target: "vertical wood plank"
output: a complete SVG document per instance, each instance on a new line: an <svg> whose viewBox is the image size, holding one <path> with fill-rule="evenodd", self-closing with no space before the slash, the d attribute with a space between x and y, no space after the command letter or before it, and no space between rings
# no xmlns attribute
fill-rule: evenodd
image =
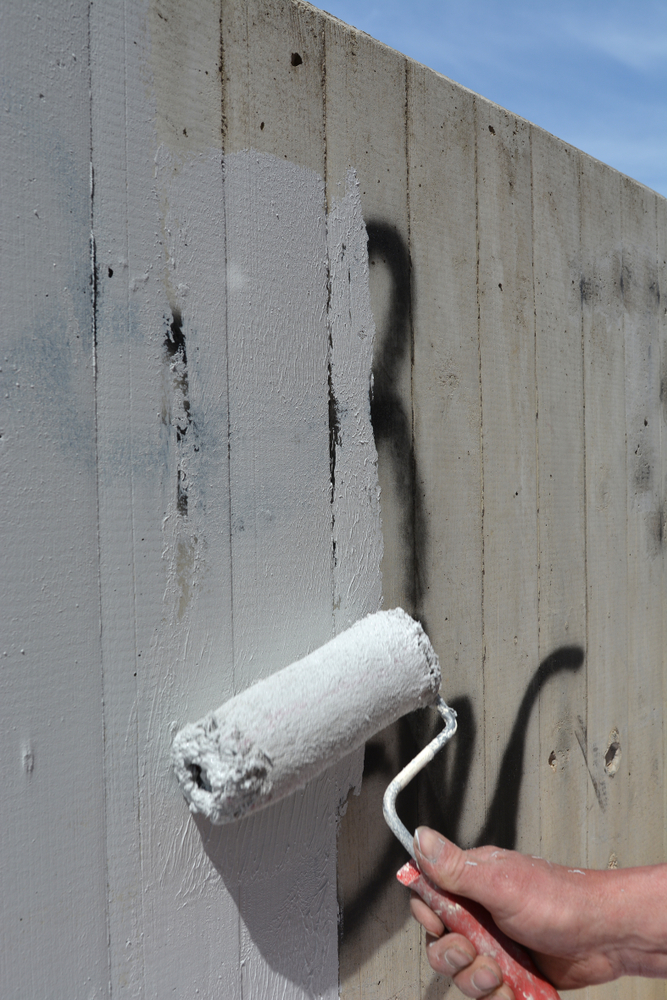
<svg viewBox="0 0 667 1000"><path fill-rule="evenodd" d="M141 909L141 850L138 818L140 807L138 761L137 704L138 700L133 505L137 459L134 451L142 445L133 426L133 406L141 363L140 304L146 270L136 256L135 231L129 232L132 207L127 200L142 190L133 176L132 196L128 196L128 156L140 157L140 148L132 147L137 133L128 122L125 56L126 28L122 3L113 3L91 7L92 67L91 71L93 172L96 186L93 203L93 230L95 234L98 275L96 318L98 373L97 387L100 543L100 577L105 724L105 769L110 989L129 996L138 995L143 987L143 925Z"/></svg>
<svg viewBox="0 0 667 1000"><path fill-rule="evenodd" d="M419 821L437 828L463 846L472 845L485 819L484 785L482 633L481 421L479 371L474 115L473 96L415 63L408 63L410 225L413 272L415 456L419 477L417 488L423 498L426 535L423 541L424 569L423 620L443 667L443 697L459 711L459 727L454 742L430 767L420 800ZM422 933L420 997L441 996L446 984L428 965Z"/></svg>
<svg viewBox="0 0 667 1000"><path fill-rule="evenodd" d="M651 191L624 177L621 182L621 213L623 237L622 276L623 323L625 355L628 551L628 764L631 775L628 792L631 815L642 815L642 824L632 824L628 864L647 864L663 860L663 811L655 805L663 785L663 722L664 700L662 668L662 580L664 503L660 434L661 407L660 390L659 288L656 254L656 197Z"/></svg>
<svg viewBox="0 0 667 1000"><path fill-rule="evenodd" d="M661 376L660 385L660 440L662 471L661 489L664 506L667 501L667 431L665 425L667 421L667 308L664 303L667 296L667 199L659 198L657 202L657 258L659 287L660 291L659 332ZM663 685L667 685L667 601L662 602L662 626L663 630L662 649L662 667ZM664 778L663 769L663 858L667 856L667 782ZM663 594L667 593L667 559L663 555L661 589ZM663 761L667 760L667 723L663 716ZM663 705L667 699L663 698Z"/></svg>
<svg viewBox="0 0 667 1000"><path fill-rule="evenodd" d="M373 402L374 433L377 448L383 542L382 589L384 607L402 606L415 613L411 451L412 445L410 274L405 117L406 90L404 57L333 19L325 19L326 176L328 205L332 206L344 193L348 169L355 170L369 242L371 304L376 327ZM401 754L415 754L413 739L404 723L375 738L366 749L365 770L360 797L350 798L339 836L339 896L343 920L340 959L341 996L347 999L413 996L419 980L419 931L408 916L408 900L393 876L404 855L383 821L381 802L385 787L400 767Z"/></svg>
<svg viewBox="0 0 667 1000"><path fill-rule="evenodd" d="M323 183L311 171L251 152L226 158L227 263L246 279L229 292L228 321L230 372L230 445L235 683L237 690L298 658L330 638L333 630L328 411L326 237ZM307 996L312 991L329 996L337 984L335 917L335 810L328 793L332 781L328 777L250 821L248 838L259 850L247 854L240 899L242 933L244 990L251 995ZM308 870L321 888L314 899L310 879L302 881L299 872ZM266 922L266 909L270 906L281 927ZM334 927L322 925L329 914ZM299 851L290 852L290 843L298 843Z"/></svg>
<svg viewBox="0 0 667 1000"><path fill-rule="evenodd" d="M402 606L417 613L414 573L414 554L411 501L407 495L410 485L406 453L411 446L411 340L410 265L405 116L406 94L406 62L400 54L333 19L326 19L326 78L327 196L329 203L344 194L347 171L352 168L358 177L362 207L369 234L371 302L377 330L374 366L374 422L379 461L384 547L382 570L384 607Z"/></svg>
<svg viewBox="0 0 667 1000"><path fill-rule="evenodd" d="M246 283L230 289L228 312L230 372L230 436L234 600L235 683L238 688L304 654L331 636L333 627L328 390L327 263L324 178L323 40L320 14L305 5L273 2L229 5L223 9L223 36L228 264ZM335 996L338 980L335 883L337 779L331 775L248 823L243 838L243 875L240 888L243 987L250 995ZM276 916L266 922L267 904Z"/></svg>
<svg viewBox="0 0 667 1000"><path fill-rule="evenodd" d="M3 557L0 728L0 773L3 789L1 891L4 905L0 961L3 997L107 997L102 699L98 573L93 324L90 239L90 127L88 3L37 3L29 5L12 4L3 9L0 55L3 68L0 131L0 249L3 319L0 356L0 519Z"/></svg>
<svg viewBox="0 0 667 1000"><path fill-rule="evenodd" d="M159 330L160 419L158 429L163 466L153 514L161 513L161 566L153 565L164 581L159 608L138 595L140 624L152 622L149 656L139 676L143 678L139 706L142 874L143 883L145 990L147 995L188 994L240 996L238 902L221 877L219 861L210 845L210 830L197 827L176 790L170 767L170 744L175 731L233 694L233 649L229 490L226 313L226 251L221 133L220 6L217 0L200 0L187 6L168 0L149 7L147 61L154 82L155 132L154 172L161 238L160 281L167 303ZM153 614L161 614L162 626L156 629Z"/></svg>
<svg viewBox="0 0 667 1000"><path fill-rule="evenodd" d="M579 717L586 718L586 675L585 666L586 622L583 362L582 358L580 277L579 154L538 129L532 129L533 249L535 294L538 425L539 595L539 660L550 674L540 694L540 855L560 864L583 865L586 858L586 812L588 773L577 741Z"/></svg>
<svg viewBox="0 0 667 1000"><path fill-rule="evenodd" d="M590 780L588 787L588 866L596 868L625 864L628 851L628 775L626 754L613 777L605 769L605 757L612 733L618 732L622 744L628 731L627 640L627 496L625 432L625 367L620 290L621 264L620 176L582 155L580 181L585 420L586 479L587 636L587 717L580 736ZM604 987L605 997L623 996L623 987L615 984Z"/></svg>
<svg viewBox="0 0 667 1000"><path fill-rule="evenodd" d="M538 668L537 590L538 541L534 302L533 298L530 135L527 124L480 99L476 100L479 293L482 399L484 596L483 601L485 736L487 817L482 840L534 852L539 844L538 718L534 708L532 681Z"/></svg>
<svg viewBox="0 0 667 1000"><path fill-rule="evenodd" d="M231 688L229 509L227 474L227 418L224 325L224 228L220 134L220 80L217 74L219 9L203 0L189 8L186 24L174 3L128 8L118 2L94 8L93 143L97 184L94 211L98 266L98 288L100 532L107 761L107 836L109 867L109 928L112 989L121 996L162 995L166 990L211 995L224 983L227 996L234 997L239 981L238 916L176 788L168 757L172 735L186 720L200 715Z"/></svg>
<svg viewBox="0 0 667 1000"><path fill-rule="evenodd" d="M156 204L146 203L144 193L148 170L144 135L138 136L138 123L153 116L132 106L131 80L136 79L136 48L148 45L145 33L139 30L128 59L126 11L120 2L91 8L91 32L93 39L92 106L93 166L96 183L93 214L99 280L96 313L98 349L98 450L100 497L101 598L105 720L105 771L109 905L110 989L129 996L138 995L144 987L142 883L138 709L146 653L137 634L137 590L144 591L136 571L149 558L152 569L161 544L159 516L150 527L146 523L157 506L150 492L161 489L158 454L155 415L160 413L158 333L168 309L164 294L149 279L151 265L160 267L160 250L154 246L153 226L148 229L146 215ZM137 539L136 513L141 531Z"/></svg>

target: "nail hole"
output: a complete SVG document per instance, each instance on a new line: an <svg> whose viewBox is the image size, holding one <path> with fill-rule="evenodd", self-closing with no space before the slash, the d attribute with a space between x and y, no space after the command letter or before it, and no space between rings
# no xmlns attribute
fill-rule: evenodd
<svg viewBox="0 0 667 1000"><path fill-rule="evenodd" d="M618 731L615 730L611 733L608 747L605 753L605 771L611 778L616 774L619 768L622 753L620 744Z"/></svg>
<svg viewBox="0 0 667 1000"><path fill-rule="evenodd" d="M296 52L291 53L291 65L294 67L301 65L304 62L300 54Z"/></svg>

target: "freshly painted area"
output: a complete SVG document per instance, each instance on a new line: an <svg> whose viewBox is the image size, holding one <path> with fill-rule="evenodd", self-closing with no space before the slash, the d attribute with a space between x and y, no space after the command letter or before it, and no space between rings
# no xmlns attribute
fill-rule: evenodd
<svg viewBox="0 0 667 1000"><path fill-rule="evenodd" d="M370 399L373 392L372 369L376 332L369 291L368 238L363 218L359 185L354 171L349 170L345 179L345 192L341 198L333 198L327 217L327 235L329 266L330 385L329 394L330 461L332 485L332 516L334 555L334 613L337 632L350 626L358 617L362 608L371 612L380 609L382 598L381 562L384 550L380 518L380 495L377 466L378 459L371 421Z"/></svg>
<svg viewBox="0 0 667 1000"><path fill-rule="evenodd" d="M0 650L0 776L2 781L0 891L3 912L0 939L0 995L35 999L55 995L89 999L107 996L104 755L98 574L94 340L90 232L90 137L88 3L75 1L71 6L46 2L4 8L0 44L2 103L0 118L0 266L2 270L2 323L0 358L0 496L2 639Z"/></svg>

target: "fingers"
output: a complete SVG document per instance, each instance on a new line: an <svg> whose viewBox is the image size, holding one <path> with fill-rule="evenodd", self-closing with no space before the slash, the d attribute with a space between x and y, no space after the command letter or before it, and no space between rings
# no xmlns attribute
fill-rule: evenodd
<svg viewBox="0 0 667 1000"><path fill-rule="evenodd" d="M413 917L423 926L427 933L435 937L439 937L446 931L443 922L417 894L413 892L411 895L410 907Z"/></svg>
<svg viewBox="0 0 667 1000"><path fill-rule="evenodd" d="M415 833L414 844L416 859L420 869L442 888L465 895L465 883L468 879L466 869L466 853L436 832L426 827L419 827Z"/></svg>
<svg viewBox="0 0 667 1000"><path fill-rule="evenodd" d="M490 957L477 955L475 948L464 936L453 933L446 933L442 920L414 893L410 905L413 916L434 939L426 946L429 963L436 972L451 977L462 992L467 996L475 999L484 997L493 1000L514 1000L514 995L510 987L502 982L502 974L496 962Z"/></svg>
<svg viewBox="0 0 667 1000"><path fill-rule="evenodd" d="M430 966L437 972L451 977L459 989L467 996L476 1000L489 997L495 1000L514 1000L514 993L507 984L503 983L501 970L491 957L476 954L474 947L465 937L455 934L445 934L429 944L426 949Z"/></svg>

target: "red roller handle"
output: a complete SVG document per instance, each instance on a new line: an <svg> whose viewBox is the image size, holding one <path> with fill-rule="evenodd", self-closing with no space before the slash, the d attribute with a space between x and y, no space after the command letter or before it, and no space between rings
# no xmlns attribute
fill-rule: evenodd
<svg viewBox="0 0 667 1000"><path fill-rule="evenodd" d="M560 1000L558 992L541 977L537 968L527 952L498 929L488 911L479 904L436 887L421 871L411 859L397 872L397 879L404 885L415 891L440 918L449 931L462 934L473 944L478 953L492 957L499 965L504 979L512 989L517 1000Z"/></svg>

